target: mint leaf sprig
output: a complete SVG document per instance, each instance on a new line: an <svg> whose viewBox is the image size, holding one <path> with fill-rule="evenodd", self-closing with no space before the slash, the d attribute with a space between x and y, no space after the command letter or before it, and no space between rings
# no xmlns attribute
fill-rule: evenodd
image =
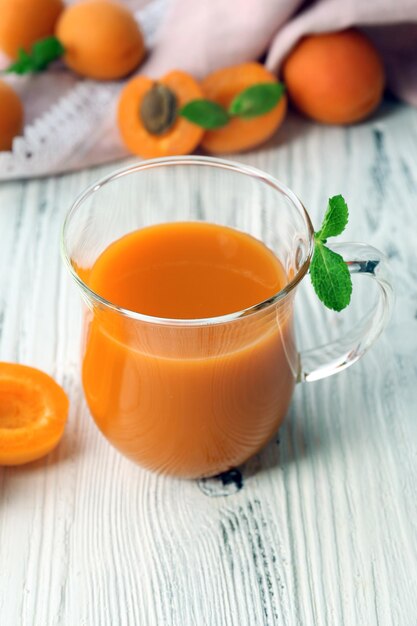
<svg viewBox="0 0 417 626"><path fill-rule="evenodd" d="M205 99L195 99L185 104L179 111L179 115L185 118L189 121L207 130L220 128L226 125L229 121L230 117L226 109L216 102Z"/></svg>
<svg viewBox="0 0 417 626"><path fill-rule="evenodd" d="M216 129L224 127L234 117L239 117L243 119L250 119L264 114L272 110L278 103L282 97L285 91L284 85L279 82L270 82L268 83L259 83L252 85L235 96L227 109L221 105L213 101L206 99L196 99L189 102L182 107L178 113L189 121L205 129Z"/></svg>
<svg viewBox="0 0 417 626"><path fill-rule="evenodd" d="M63 56L65 51L63 46L59 40L53 36L49 36L34 43L29 54L23 48L19 48L17 60L6 68L6 73L15 73L20 75L39 72L43 70L53 61Z"/></svg>
<svg viewBox="0 0 417 626"><path fill-rule="evenodd" d="M341 255L331 250L325 245L328 238L340 235L344 230L348 221L348 207L342 195L337 195L329 199L327 210L320 230L314 233L314 252L310 267L310 274L313 287L320 300L329 308L338 312L349 306L352 290L352 282L348 266Z"/></svg>
<svg viewBox="0 0 417 626"><path fill-rule="evenodd" d="M272 110L278 104L285 92L285 87L283 83L277 82L271 82L269 83L260 83L252 85L237 95L232 101L228 110L229 114L240 117L244 119L250 119L266 113Z"/></svg>

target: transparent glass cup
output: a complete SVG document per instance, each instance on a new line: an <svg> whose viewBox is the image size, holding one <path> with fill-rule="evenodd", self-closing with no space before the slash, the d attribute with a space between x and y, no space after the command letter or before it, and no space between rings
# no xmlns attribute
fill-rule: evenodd
<svg viewBox="0 0 417 626"><path fill-rule="evenodd" d="M82 378L85 395L93 418L106 438L127 457L152 470L187 477L211 476L242 463L264 446L277 430L286 415L296 382L312 381L334 374L353 364L372 345L387 323L392 302L392 291L386 259L377 249L363 244L336 244L331 247L343 255L352 274L371 277L379 286L377 302L349 334L326 345L301 353L297 349L294 336L293 307L297 286L307 274L313 250L313 229L308 213L293 192L280 182L257 169L219 159L191 156L146 161L116 172L90 187L76 200L69 212L63 228L62 249L64 259L85 303ZM89 272L97 258L112 242L135 230L158 223L204 221L234 228L256 237L275 253L286 271L288 282L280 292L250 308L214 318L181 320L152 317L122 308L93 292L88 285Z"/></svg>

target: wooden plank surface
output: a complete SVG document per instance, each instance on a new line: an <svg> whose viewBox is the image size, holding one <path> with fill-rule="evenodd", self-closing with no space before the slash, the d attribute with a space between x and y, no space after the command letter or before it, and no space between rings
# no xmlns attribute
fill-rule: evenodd
<svg viewBox="0 0 417 626"><path fill-rule="evenodd" d="M71 396L71 414L63 443L48 458L18 469L0 468L0 626L115 626L119 625L226 626L278 625L283 626L413 626L417 624L417 263L417 111L388 102L377 118L349 129L326 128L292 117L273 143L238 158L277 176L298 192L317 224L330 194L343 193L349 201L351 216L346 239L367 241L387 252L392 261L397 293L394 315L386 335L358 365L332 379L298 386L287 421L274 441L243 468L243 485L237 479L224 486L220 481L191 482L158 477L138 468L115 452L98 433L83 402L79 379L80 302L59 259L59 233L64 214L78 191L113 168L107 167L53 178L3 184L0 188L0 359L36 365L58 378ZM339 318L326 314L306 286L302 286L298 304L300 345L315 345L350 324L367 299L367 286L358 286L352 311Z"/></svg>

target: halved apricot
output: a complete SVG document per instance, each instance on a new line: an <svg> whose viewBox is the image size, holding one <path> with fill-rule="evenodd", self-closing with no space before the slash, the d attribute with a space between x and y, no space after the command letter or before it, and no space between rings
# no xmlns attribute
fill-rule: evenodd
<svg viewBox="0 0 417 626"><path fill-rule="evenodd" d="M202 90L196 80L187 73L180 71L172 71L157 81L144 76L139 76L128 82L121 92L118 109L118 125L123 142L130 151L144 158L148 158L187 154L193 151L200 142L205 130L177 115L178 110L190 100L203 98Z"/></svg>
<svg viewBox="0 0 417 626"><path fill-rule="evenodd" d="M40 370L19 364L0 362L0 465L20 465L40 458L50 452L58 443L62 436L67 418L69 402L64 390L49 376Z"/></svg>
<svg viewBox="0 0 417 626"><path fill-rule="evenodd" d="M272 136L283 121L287 105L287 99L284 94L274 109L266 113L250 119L246 119L239 117L233 117L226 126L215 130L206 131L202 143L202 147L209 152L217 154L246 150L262 143ZM216 102L227 109L232 101L240 92L257 83L277 82L277 78L261 64L253 62L223 68L210 74L200 83L205 97Z"/></svg>

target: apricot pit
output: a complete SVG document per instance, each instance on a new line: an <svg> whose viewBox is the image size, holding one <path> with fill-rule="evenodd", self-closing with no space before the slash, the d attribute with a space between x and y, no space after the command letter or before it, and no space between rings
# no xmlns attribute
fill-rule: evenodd
<svg viewBox="0 0 417 626"><path fill-rule="evenodd" d="M177 99L173 91L163 84L157 83L144 95L141 105L140 112L143 124L146 130L150 133L156 135L160 135L166 132L172 127L175 122L177 114Z"/></svg>

